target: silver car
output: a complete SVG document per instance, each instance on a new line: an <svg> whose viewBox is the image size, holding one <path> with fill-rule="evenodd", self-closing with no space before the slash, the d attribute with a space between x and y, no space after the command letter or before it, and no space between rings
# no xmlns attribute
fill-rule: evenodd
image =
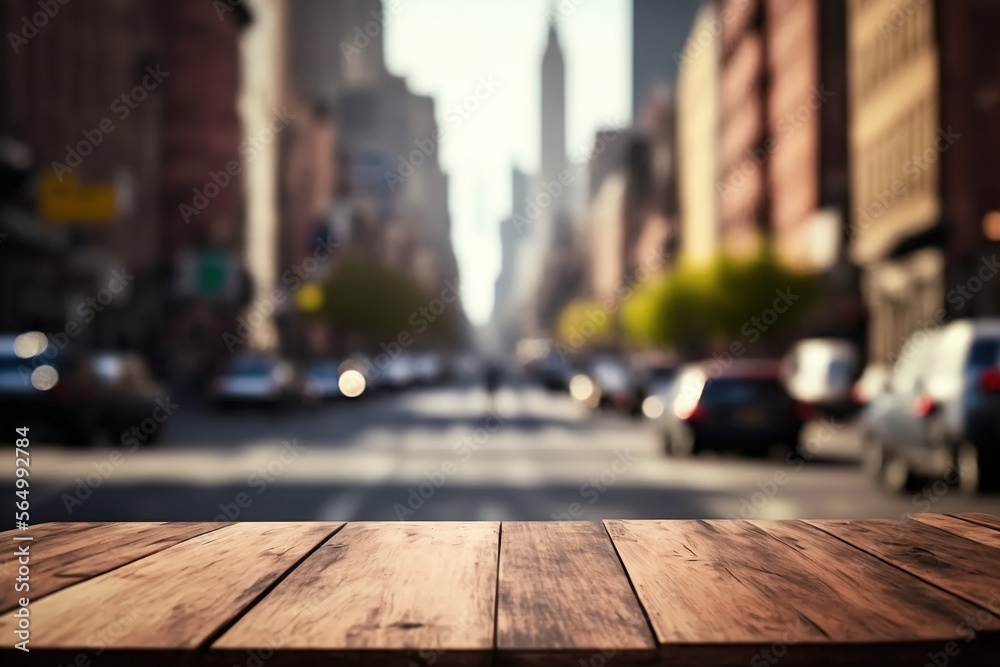
<svg viewBox="0 0 1000 667"><path fill-rule="evenodd" d="M863 454L866 467L880 485L892 491L916 490L924 480L933 478L956 484L965 492L996 490L1000 484L1000 318L956 321L937 330L916 332L904 345L893 369L887 391L875 397L867 407L863 417Z"/></svg>

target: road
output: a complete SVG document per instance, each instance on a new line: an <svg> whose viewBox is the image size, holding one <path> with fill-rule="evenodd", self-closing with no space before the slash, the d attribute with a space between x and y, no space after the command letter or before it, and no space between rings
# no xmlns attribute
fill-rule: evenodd
<svg viewBox="0 0 1000 667"><path fill-rule="evenodd" d="M164 444L132 451L108 445L82 450L35 442L31 450L31 521L76 520L524 520L627 518L897 518L914 511L981 511L1000 514L1000 497L965 498L941 483L921 495L891 496L874 489L858 465L855 428L847 424L811 424L806 437L814 454L809 460L749 459L731 455L705 455L685 461L663 457L657 435L648 427L615 415L593 415L567 396L530 388L502 388L493 411L487 412L485 394L476 387L440 387L336 403L312 412L297 411L276 415L250 411L219 413L182 402L168 421ZM13 457L3 457L3 478L11 480Z"/></svg>

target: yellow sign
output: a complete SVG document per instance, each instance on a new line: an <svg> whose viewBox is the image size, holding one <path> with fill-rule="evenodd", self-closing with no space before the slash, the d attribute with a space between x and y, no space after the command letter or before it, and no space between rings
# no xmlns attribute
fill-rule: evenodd
<svg viewBox="0 0 1000 667"><path fill-rule="evenodd" d="M322 306L324 301L324 297L322 289L314 283L306 283L296 292L294 298L296 305L300 311L307 312L313 312L319 310Z"/></svg>
<svg viewBox="0 0 1000 667"><path fill-rule="evenodd" d="M60 177L50 172L41 176L39 187L39 205L41 217L51 223L108 223L114 221L118 214L116 187L114 183L83 184L78 182L72 173Z"/></svg>

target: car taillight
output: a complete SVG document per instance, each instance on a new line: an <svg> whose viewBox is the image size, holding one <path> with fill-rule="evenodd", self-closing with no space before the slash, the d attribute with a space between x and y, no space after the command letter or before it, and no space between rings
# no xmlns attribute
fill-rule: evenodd
<svg viewBox="0 0 1000 667"><path fill-rule="evenodd" d="M797 402L795 408L796 417L803 421L808 421L814 418L815 414L815 410L813 406L807 403L801 402Z"/></svg>
<svg viewBox="0 0 1000 667"><path fill-rule="evenodd" d="M705 418L706 414L705 409L699 404L694 404L689 406L685 406L675 409L675 412L682 421L693 423L701 422Z"/></svg>
<svg viewBox="0 0 1000 667"><path fill-rule="evenodd" d="M913 410L914 415L920 417L925 417L930 415L937 409L937 405L932 398L926 395L920 395L914 403Z"/></svg>
<svg viewBox="0 0 1000 667"><path fill-rule="evenodd" d="M59 379L53 387L46 392L52 399L62 401L68 397L68 389L65 382Z"/></svg>
<svg viewBox="0 0 1000 667"><path fill-rule="evenodd" d="M984 391L991 392L1000 392L1000 369L994 368L985 369L980 376L980 385Z"/></svg>

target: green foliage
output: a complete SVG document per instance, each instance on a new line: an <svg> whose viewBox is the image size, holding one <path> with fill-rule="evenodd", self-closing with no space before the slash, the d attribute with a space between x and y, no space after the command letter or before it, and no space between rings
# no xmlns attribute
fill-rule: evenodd
<svg viewBox="0 0 1000 667"><path fill-rule="evenodd" d="M417 342L418 348L424 339L428 343L452 343L458 338L457 302L445 305L445 311L435 315L431 308L438 296L427 293L413 278L395 269L381 265L367 258L346 257L341 259L334 273L324 286L324 302L321 315L335 327L341 330L365 336L374 342L396 340L401 333L409 333Z"/></svg>
<svg viewBox="0 0 1000 667"><path fill-rule="evenodd" d="M794 271L781 263L771 251L767 250L749 259L739 259L722 255L705 267L682 265L673 271L639 287L622 309L622 328L630 338L645 345L693 350L705 348L712 339L739 340L743 326L772 307L779 293L790 293L798 298L787 312L779 315L769 333L779 332L807 315L817 296L819 284L817 279Z"/></svg>
<svg viewBox="0 0 1000 667"><path fill-rule="evenodd" d="M558 342L574 349L581 349L609 343L613 340L614 322L614 315L608 313L602 303L596 300L576 299L571 301L560 311L555 324L555 337Z"/></svg>

